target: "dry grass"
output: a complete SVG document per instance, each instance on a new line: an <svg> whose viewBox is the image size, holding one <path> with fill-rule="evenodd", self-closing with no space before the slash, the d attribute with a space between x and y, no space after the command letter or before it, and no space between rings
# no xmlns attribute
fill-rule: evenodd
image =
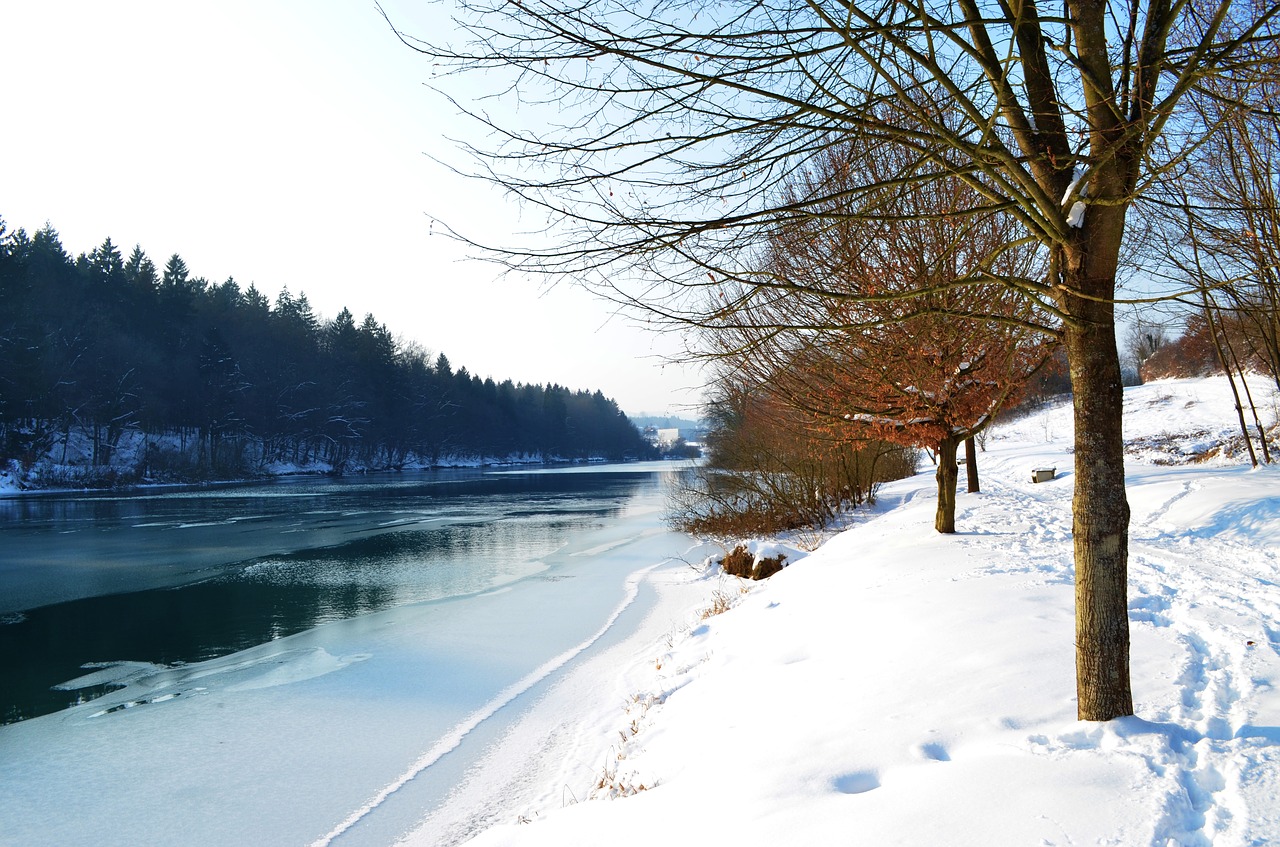
<svg viewBox="0 0 1280 847"><path fill-rule="evenodd" d="M711 593L711 605L703 609L698 613L701 620L705 620L716 615L722 614L735 606L742 596L750 592L750 585L741 579L736 579L736 586L730 586L727 578L722 574L718 587Z"/></svg>
<svg viewBox="0 0 1280 847"><path fill-rule="evenodd" d="M700 619L705 620L713 616L721 614L729 610L734 605L735 599L732 595L722 590L718 589L712 592L712 604L699 613Z"/></svg>
<svg viewBox="0 0 1280 847"><path fill-rule="evenodd" d="M785 554L780 554L770 557L764 557L757 559L744 545L739 544L721 559L720 564L722 571L728 575L748 579L757 580L766 578L782 570L784 566Z"/></svg>
<svg viewBox="0 0 1280 847"><path fill-rule="evenodd" d="M593 798L608 799L614 799L631 796L647 790L650 788L643 783L634 783L629 776L619 777L616 762L607 762L592 792Z"/></svg>
<svg viewBox="0 0 1280 847"><path fill-rule="evenodd" d="M646 717L650 708L663 702L665 698L652 695L633 694L624 704L624 710L630 718L629 725L619 731L619 745L611 750L602 769L591 790L590 799L614 799L631 796L654 787L655 782L638 782L634 773L621 775L618 763L627 760L633 738L639 735L644 726Z"/></svg>

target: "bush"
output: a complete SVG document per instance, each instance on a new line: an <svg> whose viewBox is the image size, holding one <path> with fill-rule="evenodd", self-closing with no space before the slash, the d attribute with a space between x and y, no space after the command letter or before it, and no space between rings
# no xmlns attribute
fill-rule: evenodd
<svg viewBox="0 0 1280 847"><path fill-rule="evenodd" d="M739 544L721 559L720 564L722 570L726 575L755 580L765 579L780 571L784 568L785 554L778 554L774 556L757 559L744 545Z"/></svg>
<svg viewBox="0 0 1280 847"><path fill-rule="evenodd" d="M141 481L138 475L131 469L106 466L37 465L33 470L28 481L34 489L94 489L111 490L132 487Z"/></svg>
<svg viewBox="0 0 1280 847"><path fill-rule="evenodd" d="M667 493L666 523L678 532L723 541L755 536L774 536L788 531L826 529L842 514L864 503L873 503L876 490L881 482L902 478L915 472L918 454L912 449L877 443L856 447L849 447L834 456L815 453L785 464L774 462L771 467L752 470L733 470L705 467L681 471Z"/></svg>
<svg viewBox="0 0 1280 847"><path fill-rule="evenodd" d="M770 536L794 530L822 531L848 510L874 500L875 488L882 482L914 474L918 451L882 442L857 439L825 429L795 410L781 406L756 392L721 385L722 395L707 407L707 465L683 473L670 490L666 520L674 530L723 542L750 536Z"/></svg>

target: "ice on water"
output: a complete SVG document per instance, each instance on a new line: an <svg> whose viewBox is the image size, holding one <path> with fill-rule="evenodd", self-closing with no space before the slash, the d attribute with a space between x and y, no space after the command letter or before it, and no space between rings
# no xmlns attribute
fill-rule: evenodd
<svg viewBox="0 0 1280 847"><path fill-rule="evenodd" d="M694 573L682 563L692 542L661 529L657 507L583 528L561 550L551 550L496 590L405 605L328 624L218 659L173 668L131 661L103 662L61 686L70 690L109 684L123 687L72 709L0 728L0 844L27 845L98 842L104 832L128 833L132 844L307 844L322 838L362 809L367 813L350 822L342 843L387 843L440 803L480 751L466 739L500 732L504 707L568 670L597 644L624 637L653 605L654 596L640 592L640 580ZM413 809L380 812L388 787L414 781ZM444 754L452 754L449 764L433 768Z"/></svg>

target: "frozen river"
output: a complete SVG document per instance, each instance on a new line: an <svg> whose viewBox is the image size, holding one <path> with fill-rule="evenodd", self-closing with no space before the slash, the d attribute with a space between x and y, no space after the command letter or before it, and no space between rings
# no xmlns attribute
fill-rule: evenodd
<svg viewBox="0 0 1280 847"><path fill-rule="evenodd" d="M679 622L673 617L705 589L684 561L702 558L691 541L662 527L664 465L644 464L516 473L456 472L234 486L127 496L41 496L0 500L0 693L7 725L0 727L0 843L305 844L389 844L433 815L451 822L444 844L505 808L580 745L571 735L573 709L598 707L615 693L595 690L587 666ZM517 724L540 709L553 716L536 739L521 739Z"/></svg>

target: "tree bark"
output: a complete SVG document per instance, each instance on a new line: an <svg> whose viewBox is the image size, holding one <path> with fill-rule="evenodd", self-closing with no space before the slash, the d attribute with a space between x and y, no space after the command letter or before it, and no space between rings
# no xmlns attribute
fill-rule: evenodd
<svg viewBox="0 0 1280 847"><path fill-rule="evenodd" d="M943 439L938 446L938 462L936 476L938 491L937 509L935 521L935 528L939 533L955 533L955 513L958 476L957 463L958 441L956 437L950 436Z"/></svg>
<svg viewBox="0 0 1280 847"><path fill-rule="evenodd" d="M967 493L980 493L980 484L977 460L977 453L974 436L970 436L965 439L965 460L967 476Z"/></svg>
<svg viewBox="0 0 1280 847"><path fill-rule="evenodd" d="M1127 594L1127 548L1130 511L1125 492L1122 416L1123 393L1114 324L1114 265L1104 257L1118 255L1119 230L1115 230L1113 246L1106 234L1087 240L1087 246L1065 270L1064 300L1071 316L1063 329L1073 388L1075 447L1074 461L1073 534L1076 572L1076 647L1078 714L1080 720L1102 721L1133 714L1129 669L1129 640ZM1107 218L1100 207L1091 207L1088 214ZM1103 220L1094 220L1095 232L1106 229Z"/></svg>

